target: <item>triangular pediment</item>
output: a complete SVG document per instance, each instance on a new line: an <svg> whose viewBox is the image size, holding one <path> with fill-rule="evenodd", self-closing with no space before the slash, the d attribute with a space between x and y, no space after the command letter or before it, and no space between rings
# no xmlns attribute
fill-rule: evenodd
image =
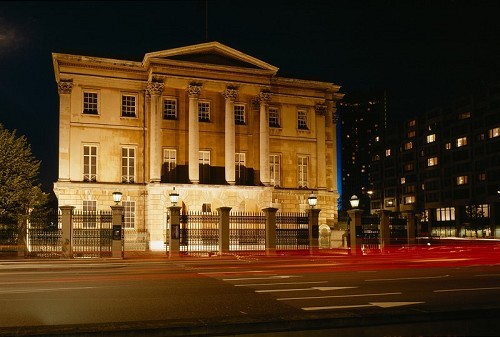
<svg viewBox="0 0 500 337"><path fill-rule="evenodd" d="M145 55L143 63L148 64L154 59L180 61L198 64L220 66L226 66L269 71L276 73L279 69L267 63L217 42L210 42L206 43L189 46L149 53Z"/></svg>

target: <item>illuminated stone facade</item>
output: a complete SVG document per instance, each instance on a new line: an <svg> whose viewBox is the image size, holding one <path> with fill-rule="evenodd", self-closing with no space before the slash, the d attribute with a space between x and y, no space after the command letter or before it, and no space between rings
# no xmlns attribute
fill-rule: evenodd
<svg viewBox="0 0 500 337"><path fill-rule="evenodd" d="M53 53L53 60L60 101L59 158L59 176L54 188L60 206L69 205L85 210L109 210L114 190L122 192L125 209L125 234L131 236L147 233L148 250L163 249L170 193L176 188L184 211L216 211L217 207L227 206L238 212L256 212L271 206L285 212L306 211L308 197L313 190L318 197L321 224L333 225L337 215L337 201L336 104L342 97L339 86L332 83L277 77L278 68L219 43L211 42L202 44L150 53L140 62Z"/></svg>

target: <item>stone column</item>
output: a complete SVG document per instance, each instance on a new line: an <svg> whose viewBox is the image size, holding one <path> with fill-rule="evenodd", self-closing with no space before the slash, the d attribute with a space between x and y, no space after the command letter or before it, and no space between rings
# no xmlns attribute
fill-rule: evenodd
<svg viewBox="0 0 500 337"><path fill-rule="evenodd" d="M265 230L265 243L266 255L276 255L276 213L279 209L270 207L262 209L265 214L266 219Z"/></svg>
<svg viewBox="0 0 500 337"><path fill-rule="evenodd" d="M337 144L340 144L340 132L336 129L341 127L337 125L338 115L336 109L332 100L327 100L327 112L325 124L328 131L327 144L328 151L327 156L328 167L327 180L327 189L330 191L338 191L337 170L338 165L337 161L340 160L340 156L337 156Z"/></svg>
<svg viewBox="0 0 500 337"><path fill-rule="evenodd" d="M164 85L162 82L148 82L147 91L151 98L150 103L150 115L148 127L149 133L149 160L150 182L160 182L161 178L162 153L161 128L161 105L160 100Z"/></svg>
<svg viewBox="0 0 500 337"><path fill-rule="evenodd" d="M269 128L268 105L270 100L270 96L268 92L262 91L259 96L260 104L260 145L260 179L261 183L265 186L270 186L270 178L269 155Z"/></svg>
<svg viewBox="0 0 500 337"><path fill-rule="evenodd" d="M112 213L112 248L112 258L124 258L123 243L123 215L124 207L119 205L111 205Z"/></svg>
<svg viewBox="0 0 500 337"><path fill-rule="evenodd" d="M61 206L61 216L62 228L61 235L62 247L62 251L61 258L65 259L72 258L72 241L73 221L72 223L74 206Z"/></svg>
<svg viewBox="0 0 500 337"><path fill-rule="evenodd" d="M187 87L189 98L189 134L188 143L189 149L188 168L189 180L194 184L199 184L199 127L198 104L198 99L201 92L201 84L192 83Z"/></svg>
<svg viewBox="0 0 500 337"><path fill-rule="evenodd" d="M217 209L219 216L219 254L221 255L229 253L229 213L232 207L221 207Z"/></svg>
<svg viewBox="0 0 500 337"><path fill-rule="evenodd" d="M327 185L326 180L326 159L327 155L326 150L326 138L325 117L327 109L326 105L319 104L315 106L316 114L316 124L317 146L317 159L316 176L317 178L316 185L318 189L326 189Z"/></svg>
<svg viewBox="0 0 500 337"><path fill-rule="evenodd" d="M363 237L362 221L361 217L362 217L363 210L359 209L352 209L348 211L350 219L350 249L351 255L362 255L362 235Z"/></svg>
<svg viewBox="0 0 500 337"><path fill-rule="evenodd" d="M319 214L321 210L319 209L313 208L309 208L308 211L309 224L308 228L309 234L309 245L310 253L314 253L317 252L319 245Z"/></svg>
<svg viewBox="0 0 500 337"><path fill-rule="evenodd" d="M234 102L238 93L236 88L227 87L223 93L225 100L225 179L228 184L233 185L236 183L235 178L235 127L234 106Z"/></svg>
<svg viewBox="0 0 500 337"><path fill-rule="evenodd" d="M168 252L169 257L178 257L180 254L180 213L181 207L177 206L169 206L170 216L170 235L167 239L169 243L169 254Z"/></svg>
<svg viewBox="0 0 500 337"><path fill-rule="evenodd" d="M412 247L415 243L415 213L412 211L405 211L407 212L403 212L403 216L406 218L407 226L407 244Z"/></svg>
<svg viewBox="0 0 500 337"><path fill-rule="evenodd" d="M70 160L69 156L70 148L70 132L71 110L71 95L73 84L72 80L62 80L58 82L58 91L60 100L59 127L59 166L58 181L70 181Z"/></svg>
<svg viewBox="0 0 500 337"><path fill-rule="evenodd" d="M390 243L390 226L389 228L390 221L389 217L391 212L387 210L380 210L376 213L378 213L379 219L379 238L381 250L383 252L385 252L388 247L389 249Z"/></svg>

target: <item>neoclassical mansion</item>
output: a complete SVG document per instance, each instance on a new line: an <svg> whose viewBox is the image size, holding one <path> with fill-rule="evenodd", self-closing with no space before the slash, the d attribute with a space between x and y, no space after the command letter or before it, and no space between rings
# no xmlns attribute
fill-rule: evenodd
<svg viewBox="0 0 500 337"><path fill-rule="evenodd" d="M112 193L119 190L123 195L125 236L139 231L148 233L148 250L164 250L164 232L166 227L170 193L174 190L179 193L182 211L214 212L224 205L238 212L258 212L267 207L276 207L282 212L306 211L308 196L313 192L317 195L321 226L333 226L337 216L337 188L336 103L343 97L337 84L276 76L279 68L217 42L210 42L184 47L147 53L141 61L132 61L53 53L53 62L60 100L59 153L58 179L53 186L60 206L70 205L79 210L108 210L113 203Z"/></svg>

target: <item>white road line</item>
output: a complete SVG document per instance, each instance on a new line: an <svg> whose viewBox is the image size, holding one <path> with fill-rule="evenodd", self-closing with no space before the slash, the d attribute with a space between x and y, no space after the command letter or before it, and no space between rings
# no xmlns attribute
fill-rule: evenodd
<svg viewBox="0 0 500 337"><path fill-rule="evenodd" d="M235 281L254 280L260 280L279 279L285 279L299 277L303 277L301 276L295 276L281 275L277 275L279 276L260 277L239 278L235 278L221 279L224 281Z"/></svg>
<svg viewBox="0 0 500 337"><path fill-rule="evenodd" d="M387 308L401 306L419 304L424 303L426 302L374 302L376 303L371 303L362 305L358 305L336 306L314 307L306 307L302 308L302 310L309 311L321 310L344 309L354 308L371 307L375 306L383 308Z"/></svg>
<svg viewBox="0 0 500 337"><path fill-rule="evenodd" d="M269 272L261 271L220 271L216 272L203 272L197 273L201 275L224 274L233 274L256 273L267 273ZM270 274L273 275L277 275L275 274Z"/></svg>
<svg viewBox="0 0 500 337"><path fill-rule="evenodd" d="M491 290L499 290L500 288L500 287L486 287L484 288L470 288L452 289L447 289L435 290L432 292L453 292L468 291L472 291Z"/></svg>
<svg viewBox="0 0 500 337"><path fill-rule="evenodd" d="M254 292L259 293L282 292L304 291L316 290L319 291L325 291L338 290L347 289L358 288L356 287L310 287L312 288L307 288L287 289L275 289L257 290Z"/></svg>
<svg viewBox="0 0 500 337"><path fill-rule="evenodd" d="M233 285L237 287L248 286L267 286L282 285L286 285L295 284L293 285L300 284L314 284L323 283L327 283L330 281L312 281L308 282L288 282L268 283L263 283L243 284L239 284Z"/></svg>
<svg viewBox="0 0 500 337"><path fill-rule="evenodd" d="M47 292L58 291L73 290L94 289L98 287L68 287L66 288L43 288L35 289L18 289L4 290L0 290L0 293L4 294L15 293L26 293Z"/></svg>
<svg viewBox="0 0 500 337"><path fill-rule="evenodd" d="M403 293L399 292L395 292L393 293L383 293L363 294L339 295L319 296L315 297L316 296L306 297L284 298L278 298L276 299L280 301L291 300L298 300L315 299L336 298L341 298L358 297L379 296L397 295L401 295Z"/></svg>
<svg viewBox="0 0 500 337"><path fill-rule="evenodd" d="M428 279L432 279L445 278L451 276L449 275L441 275L443 276L438 276L420 277L416 277L400 278L382 279L369 279L365 280L366 282L377 281L389 281L408 280L413 280Z"/></svg>

